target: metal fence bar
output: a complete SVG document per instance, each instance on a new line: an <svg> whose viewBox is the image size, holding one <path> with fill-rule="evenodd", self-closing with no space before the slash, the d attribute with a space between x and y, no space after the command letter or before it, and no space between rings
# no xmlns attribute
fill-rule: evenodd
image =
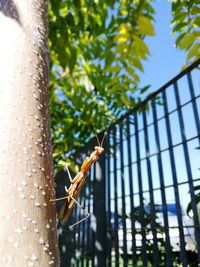
<svg viewBox="0 0 200 267"><path fill-rule="evenodd" d="M76 237L76 233L74 230L73 235L73 242L74 250L72 259L73 261L72 260L72 265L75 266L76 255L76 251L77 247L75 246L77 246ZM74 214L75 221L78 221L78 208L76 204Z"/></svg>
<svg viewBox="0 0 200 267"><path fill-rule="evenodd" d="M129 176L129 180L130 196L129 194L130 202L130 206L131 210L130 214L131 218L131 222L132 240L132 265L135 267L137 266L137 262L136 245L136 239L135 241L136 235L135 223L134 208L134 202L133 183L132 166L131 162L132 162L131 148L130 131L130 121L128 116L126 121L127 123L127 145L128 157L128 161L129 169L128 167Z"/></svg>
<svg viewBox="0 0 200 267"><path fill-rule="evenodd" d="M118 189L117 172L117 166L116 149L117 145L116 138L116 127L114 127L113 132L113 150L114 172L114 198L115 196L114 203L114 226L115 224L114 230L114 234L115 258L115 267L119 267L119 247L118 230Z"/></svg>
<svg viewBox="0 0 200 267"><path fill-rule="evenodd" d="M137 171L139 188L139 192L140 208L140 215L141 221L142 245L141 251L143 266L146 267L147 265L147 254L146 237L145 227L146 227L144 212L143 191L142 182L141 168L140 153L139 137L138 130L138 122L137 115L136 113L134 119L135 123L135 131L136 145L137 163Z"/></svg>
<svg viewBox="0 0 200 267"><path fill-rule="evenodd" d="M77 260L77 267L80 267L81 259L81 250L82 248L81 239L82 232L80 226L81 228L81 224L78 224L77 230L80 234L81 233L79 236L78 234L78 242L77 246L78 244L77 248L78 246L77 255L78 259ZM79 207L77 207L78 209L78 221L82 219L82 216L81 211ZM78 201L80 202L80 197Z"/></svg>
<svg viewBox="0 0 200 267"><path fill-rule="evenodd" d="M85 241L84 243L85 237L85 221L83 221L80 225L80 233L81 231L80 240L80 261L79 265L80 267L84 267L85 257ZM83 197L80 198L80 202L81 206L85 208L85 189L84 187L83 193ZM84 218L85 215L82 209L80 209L80 217L81 219Z"/></svg>
<svg viewBox="0 0 200 267"><path fill-rule="evenodd" d="M81 244L82 242L81 257L81 267L84 267L85 263L85 253L86 255L85 247L86 243L85 245L85 223L87 222L83 221L82 226L82 240ZM85 197L82 198L82 207L86 208L86 189L83 191L85 191L84 193Z"/></svg>
<svg viewBox="0 0 200 267"><path fill-rule="evenodd" d="M188 72L187 75L188 81L190 92L192 104L193 110L195 121L197 131L199 138L198 138L199 140L199 144L200 142L200 121L197 107L196 100L194 92L194 88L191 75L191 72Z"/></svg>
<svg viewBox="0 0 200 267"><path fill-rule="evenodd" d="M105 179L105 153L104 153L95 164L95 189L96 191L94 196L95 200L95 214L94 212L96 219L96 238L95 242L96 258L96 262L95 264L97 267L106 266L106 251L107 247L106 230L106 196L105 192L106 188Z"/></svg>
<svg viewBox="0 0 200 267"><path fill-rule="evenodd" d="M144 131L145 146L146 154L147 159L146 160L148 176L149 195L150 197L150 211L151 227L153 235L153 266L158 267L160 263L158 261L158 243L156 230L156 226L155 217L156 217L154 196L152 178L152 173L150 160L148 156L150 154L149 143L148 131L146 115L146 110L143 110L142 115L143 115Z"/></svg>
<svg viewBox="0 0 200 267"><path fill-rule="evenodd" d="M196 186L200 180L199 173L195 170L199 167L196 154L192 154L195 145L200 145L200 121L198 105L200 96L196 90L194 82L196 78L191 72L200 64L200 59L157 91L150 95L141 103L111 126L108 135L107 142L104 146L105 152L99 159L96 165L92 166L86 186L82 193L79 201L91 215L88 220L75 227L73 232L66 230L66 226L59 225L63 230L59 239L61 251L61 267L91 267L123 267L127 266L140 267L165 267L178 266L177 260L183 267L190 266L197 267L200 260L200 229L197 206ZM70 217L70 224L84 217L83 212L75 206L74 212ZM186 224L186 206L190 199L193 213L193 221L189 218ZM179 95L179 81L186 85L188 90L185 95ZM82 152L90 155L91 146L84 149L78 156L79 162L83 162ZM185 121L185 111L188 112L187 116L192 116L191 127ZM186 193L187 202L183 203L180 195ZM146 109L145 104L148 104L148 113ZM183 171L178 169L183 165ZM170 198L174 198L171 205ZM180 99L185 99L183 104Z"/></svg>
<svg viewBox="0 0 200 267"><path fill-rule="evenodd" d="M96 195L95 176L96 170L96 166L95 164L92 168L93 172L91 177L93 193L92 211L91 225L92 231L92 248L91 252L92 256L92 267L95 267L95 261L96 253L95 249L96 233L96 224L95 209L96 205L95 204L96 198L94 198L95 193Z"/></svg>
<svg viewBox="0 0 200 267"><path fill-rule="evenodd" d="M159 94L163 92L172 85L174 84L174 82L181 78L185 75L190 71L194 69L200 65L200 59L199 59L196 61L187 68L177 75L172 79L165 84L159 89L153 92L146 97L146 99L138 104L132 109L118 119L119 120L115 122L115 124L120 123L118 122L125 120L123 119L130 115L134 113L134 112L138 112L142 108L152 99L153 99Z"/></svg>
<svg viewBox="0 0 200 267"><path fill-rule="evenodd" d="M171 267L172 265L172 256L170 244L169 228L168 217L167 201L166 200L165 186L163 170L163 166L161 154L160 149L160 140L158 128L157 118L157 114L155 100L152 100L152 108L153 112L154 126L155 138L157 149L157 157L158 167L160 179L160 183L161 187L160 188L162 201L163 209L164 226L165 224L164 231L166 239L165 247L166 249L166 267Z"/></svg>
<svg viewBox="0 0 200 267"><path fill-rule="evenodd" d="M168 148L162 149L160 150L161 154L163 152L165 152L172 148L173 149L183 144L182 140L181 142L175 144L168 147ZM188 142L192 141L200 137L200 135L197 135L191 138L187 139L187 143ZM156 152L154 153L153 153L147 156L150 158L155 156L159 153ZM141 157L140 160L141 161L143 161L147 159L146 155L145 157ZM137 161L134 161L133 163L132 161L132 165L137 163ZM117 171L121 169L119 168L116 169ZM130 165L128 165L123 166L126 167ZM170 113L167 114L170 115ZM138 133L140 132L139 130ZM111 172L112 174L112 171Z"/></svg>
<svg viewBox="0 0 200 267"><path fill-rule="evenodd" d="M107 193L107 266L110 267L111 267L112 255L111 257L112 249L112 235L111 212L111 183L110 178L111 180L110 173L110 156L109 158L110 152L110 130L107 135L106 152L105 150L107 161L106 159L107 165L107 173L106 171L107 183L106 189Z"/></svg>
<svg viewBox="0 0 200 267"><path fill-rule="evenodd" d="M185 182L177 182L177 186L184 185L184 184L188 184L188 181L183 181ZM174 184L169 184L171 185L165 185L165 189L174 187ZM161 187L156 187L155 189L154 187L154 192L156 191L160 191L161 189ZM196 179L192 180L195 182L200 182L200 178L198 178ZM140 194L140 192L134 192L133 195L135 196ZM143 190L143 193L149 193L149 189L147 190ZM126 194L128 195L125 195L125 197L130 197L130 194ZM122 197L120 196L117 198L119 199ZM111 200L113 200L116 198L111 198Z"/></svg>
<svg viewBox="0 0 200 267"><path fill-rule="evenodd" d="M86 237L87 235L86 251L87 255L86 260L86 267L89 267L90 257L89 257L91 249L91 237L90 233L91 221L91 208L90 210L91 204L91 197L90 199L91 195L91 172L88 178L89 183L88 181L87 192L88 192L87 197L87 210L90 215L90 216L86 222Z"/></svg>
<svg viewBox="0 0 200 267"><path fill-rule="evenodd" d="M199 223L198 214L197 208L195 195L193 182L192 175L190 159L188 150L187 141L185 133L185 126L184 124L182 110L180 109L178 109L178 114L180 126L181 133L181 137L183 142L183 146L187 175L189 186L191 198L191 204L194 216L194 220L195 230L196 240L198 248L198 257L200 263L200 227ZM174 89L176 97L176 102L178 108L180 105L180 98L179 94L178 85L176 81L174 84Z"/></svg>
<svg viewBox="0 0 200 267"><path fill-rule="evenodd" d="M187 261L186 253L185 248L185 244L183 228L182 214L181 210L180 199L178 187L177 177L175 161L174 154L172 146L172 138L170 122L168 112L168 105L165 91L163 91L162 95L163 97L163 101L165 116L166 125L168 142L169 144L169 150L171 167L173 180L174 186L174 192L176 205L177 211L177 217L179 226L180 244L181 252L180 250L181 262L183 263L183 267L187 267L188 262Z"/></svg>
<svg viewBox="0 0 200 267"><path fill-rule="evenodd" d="M126 267L128 263L127 250L127 244L126 231L127 233L126 226L126 216L125 192L125 183L124 166L124 156L123 139L123 126L124 125L120 124L120 161L121 171L120 176L121 174L122 199L122 216L123 234L123 254L124 266Z"/></svg>

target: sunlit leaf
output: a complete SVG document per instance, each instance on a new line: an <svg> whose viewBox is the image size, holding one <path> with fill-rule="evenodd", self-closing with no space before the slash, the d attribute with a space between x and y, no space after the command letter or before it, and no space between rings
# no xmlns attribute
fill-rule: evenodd
<svg viewBox="0 0 200 267"><path fill-rule="evenodd" d="M187 63L183 65L183 70L187 67L188 62L192 63L190 61L198 58L198 52L196 46L197 45L198 47L200 39L199 37L200 35L200 31L199 29L200 25L199 10L200 10L199 6L198 1L192 1L194 0L190 1L174 1L172 4L172 12L173 18L171 24L173 27L172 33L176 34L177 38L175 43L178 48L183 50L188 51L187 59Z"/></svg>
<svg viewBox="0 0 200 267"><path fill-rule="evenodd" d="M119 72L121 69L121 67L117 65L115 66L110 66L108 69L107 67L107 71L114 72Z"/></svg>
<svg viewBox="0 0 200 267"><path fill-rule="evenodd" d="M172 33L174 33L178 31L183 31L181 30L185 29L188 24L187 22L180 22L182 23L177 23L177 25L173 28Z"/></svg>
<svg viewBox="0 0 200 267"><path fill-rule="evenodd" d="M182 49L187 49L194 43L195 39L195 35L192 33L188 35L185 35L181 41L180 40L179 47Z"/></svg>
<svg viewBox="0 0 200 267"><path fill-rule="evenodd" d="M119 34L116 36L115 35L114 41L122 43L124 42L128 42L126 41L129 40L130 36L130 34L126 32L127 33Z"/></svg>
<svg viewBox="0 0 200 267"><path fill-rule="evenodd" d="M121 43L117 44L115 51L116 55L118 53L124 53L125 51L126 50L127 50L129 45L128 44L124 42L125 43Z"/></svg>
<svg viewBox="0 0 200 267"><path fill-rule="evenodd" d="M75 161L72 161L68 159L66 161L62 160L59 160L58 162L58 166L60 166L64 168L66 167L71 169L74 173L77 173L79 170L78 164L77 166L74 162Z"/></svg>
<svg viewBox="0 0 200 267"><path fill-rule="evenodd" d="M142 60L147 58L149 52L144 35L153 35L153 30L152 25L154 10L151 3L146 1L136 1L128 6L126 1L94 1L89 4L84 0L60 1L50 0L49 7L49 46L51 50L52 65L50 79L50 105L54 160L58 162L63 159L60 163L64 165L69 155L71 155L87 142L94 133L92 127L89 126L91 120L95 123L95 127L100 130L106 127L109 120L116 118L125 112L130 107L131 103L137 103L138 99L135 99L135 92L141 92L138 88L139 76L137 69L143 71ZM141 17L139 20L139 28L137 22L137 17ZM115 9L119 6L119 12Z"/></svg>
<svg viewBox="0 0 200 267"><path fill-rule="evenodd" d="M176 46L178 47L180 42L181 42L185 35L186 37L187 33L185 32L184 32L178 36L175 42Z"/></svg>
<svg viewBox="0 0 200 267"><path fill-rule="evenodd" d="M129 74L130 75L134 77L135 73L134 69L133 68L128 66L126 69Z"/></svg>
<svg viewBox="0 0 200 267"><path fill-rule="evenodd" d="M194 45L189 51L188 55L187 56L187 60L188 60L194 57L198 58L200 55L200 45Z"/></svg>
<svg viewBox="0 0 200 267"><path fill-rule="evenodd" d="M134 37L133 46L136 53L139 53L140 56L142 56L142 54L148 54L150 53L148 48L144 41L140 38L136 36Z"/></svg>
<svg viewBox="0 0 200 267"><path fill-rule="evenodd" d="M129 100L126 94L122 94L121 97L122 102L128 107L129 105Z"/></svg>
<svg viewBox="0 0 200 267"><path fill-rule="evenodd" d="M133 61L132 62L134 66L138 69L143 72L144 70L142 65L139 59L135 58L131 60Z"/></svg>
<svg viewBox="0 0 200 267"><path fill-rule="evenodd" d="M141 94L145 93L150 87L150 85L146 85L148 86L143 87L140 91Z"/></svg>
<svg viewBox="0 0 200 267"><path fill-rule="evenodd" d="M152 36L155 35L154 28L150 20L149 18L148 20L148 18L144 16L140 16L137 21L138 25L138 30L140 34L148 35Z"/></svg>

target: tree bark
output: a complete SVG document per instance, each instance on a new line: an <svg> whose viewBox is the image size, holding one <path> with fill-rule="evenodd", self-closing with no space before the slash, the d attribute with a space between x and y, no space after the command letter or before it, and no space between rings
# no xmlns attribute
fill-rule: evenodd
<svg viewBox="0 0 200 267"><path fill-rule="evenodd" d="M52 162L48 99L49 54L47 45L48 1L44 0L0 0L0 266L25 266L38 266L42 267L53 266L59 266L58 246L56 224L56 213L55 206L49 200L54 197L54 180L52 170Z"/></svg>

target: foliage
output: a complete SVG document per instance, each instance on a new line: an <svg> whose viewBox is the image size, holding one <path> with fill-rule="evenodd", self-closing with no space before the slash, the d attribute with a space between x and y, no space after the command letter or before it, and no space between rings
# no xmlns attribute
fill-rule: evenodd
<svg viewBox="0 0 200 267"><path fill-rule="evenodd" d="M140 74L143 70L143 61L148 59L150 52L145 41L145 37L154 35L153 21L155 12L152 6L152 1L138 0L109 0L105 1L93 0L65 0L61 1L50 0L49 7L49 43L52 61L50 79L50 100L53 147L55 161L63 160L75 152L89 140L94 133L94 128L100 130L108 127L109 121L113 121L141 101L140 96L149 87L139 88ZM181 49L188 51L188 61L193 60L199 56L199 38L198 33L199 17L198 12L199 8L195 1L174 1L172 5L173 21L173 31L177 36L176 45Z"/></svg>
<svg viewBox="0 0 200 267"><path fill-rule="evenodd" d="M200 56L200 2L195 0L189 0L183 1L179 0L177 1L172 1L172 12L173 18L171 24L172 22L173 29L172 33L177 35L176 36L176 42L175 43L178 48L187 52L187 64L189 64L193 62L199 58Z"/></svg>
<svg viewBox="0 0 200 267"><path fill-rule="evenodd" d="M200 220L200 206L199 208L200 200L200 186L195 186L194 188L195 194L196 192L195 196L195 200L197 207L199 218ZM192 217L193 217L193 213L192 216L190 214L190 213L192 210L192 203L190 202L187 207L187 213L189 217Z"/></svg>
<svg viewBox="0 0 200 267"><path fill-rule="evenodd" d="M134 106L140 99L135 96L137 90L139 79L138 71L143 71L142 61L147 59L149 52L148 48L144 41L145 37L154 35L154 31L152 23L154 11L150 4L150 1L119 1L115 0L105 1L88 1L82 0L66 1L61 1L51 0L49 8L49 21L50 25L49 38L52 60L52 66L50 80L50 92L51 114L54 150L54 156L58 158L64 158L63 151L69 151L73 152L79 148L94 132L94 128L99 129L105 128L110 120L118 117L129 108Z"/></svg>

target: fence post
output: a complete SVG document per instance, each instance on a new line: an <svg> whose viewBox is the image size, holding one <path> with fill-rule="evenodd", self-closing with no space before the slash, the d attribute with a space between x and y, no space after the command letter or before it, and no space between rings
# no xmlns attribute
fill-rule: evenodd
<svg viewBox="0 0 200 267"><path fill-rule="evenodd" d="M94 215L96 219L96 223L95 244L95 256L94 265L95 267L99 267L106 266L106 253L107 249L106 230L106 207L105 180L105 158L104 154L103 154L96 163L95 166L95 171L94 192L95 190L94 197Z"/></svg>

